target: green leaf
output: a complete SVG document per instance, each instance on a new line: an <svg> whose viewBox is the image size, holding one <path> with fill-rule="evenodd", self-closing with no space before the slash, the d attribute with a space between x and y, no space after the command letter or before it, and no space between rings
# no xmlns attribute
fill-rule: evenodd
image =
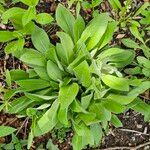
<svg viewBox="0 0 150 150"><path fill-rule="evenodd" d="M139 14L149 6L149 2L144 2L142 6L138 9L134 15L135 16L139 15Z"/></svg>
<svg viewBox="0 0 150 150"><path fill-rule="evenodd" d="M36 6L38 4L39 0L31 0L33 1L29 0L18 0L25 4L29 6Z"/></svg>
<svg viewBox="0 0 150 150"><path fill-rule="evenodd" d="M58 99L60 103L60 109L58 113L58 117L60 122L66 125L68 125L67 116L68 109L69 105L73 102L73 99L74 101L78 93L79 89L79 88L78 84L74 83L70 84L72 85L62 86L60 89ZM63 115L61 114L63 114L66 116L62 117Z"/></svg>
<svg viewBox="0 0 150 150"><path fill-rule="evenodd" d="M75 134L72 139L72 142L73 150L81 150L83 147L83 140L82 136L80 136L77 134Z"/></svg>
<svg viewBox="0 0 150 150"><path fill-rule="evenodd" d="M22 52L20 51L23 51L24 43L25 45L25 40L22 38L19 39L15 41L13 41L7 44L7 46L5 48L5 53L8 54L12 54L14 56L19 58L20 57Z"/></svg>
<svg viewBox="0 0 150 150"><path fill-rule="evenodd" d="M124 51L126 50L123 51L120 53L110 56L109 60L107 61L110 61L111 64L113 64L118 68L122 68L128 65L129 64L131 64L134 59L135 55L135 52L133 51L126 51L128 50Z"/></svg>
<svg viewBox="0 0 150 150"><path fill-rule="evenodd" d="M2 23L7 24L9 19L11 19L16 16L20 15L20 16L24 14L25 12L25 10L21 8L17 7L13 7L9 9L2 14Z"/></svg>
<svg viewBox="0 0 150 150"><path fill-rule="evenodd" d="M68 65L73 59L74 53L73 51L74 45L72 40L69 35L63 32L58 32L57 34L59 37L61 41L61 44L63 49L61 49L62 52L60 53L64 54L61 56L64 57Z"/></svg>
<svg viewBox="0 0 150 150"><path fill-rule="evenodd" d="M63 86L60 88L58 99L60 103L60 106L63 108L68 108L68 107L73 101L73 99L74 101L78 93L79 89L79 87L77 83L72 83L71 85Z"/></svg>
<svg viewBox="0 0 150 150"><path fill-rule="evenodd" d="M38 90L41 89L45 88L50 87L50 83L47 81L40 79L28 79L24 80L20 80L15 82L21 87L21 89L28 91Z"/></svg>
<svg viewBox="0 0 150 150"><path fill-rule="evenodd" d="M20 60L30 65L41 66L45 66L46 64L46 60L44 56L45 55L43 55L37 51L32 49L27 50L21 57Z"/></svg>
<svg viewBox="0 0 150 150"><path fill-rule="evenodd" d="M0 137L3 137L11 134L16 131L16 129L8 126L0 126Z"/></svg>
<svg viewBox="0 0 150 150"><path fill-rule="evenodd" d="M128 29L130 29L130 31L135 37L136 38L144 44L143 38L142 37L137 27L136 26L132 26Z"/></svg>
<svg viewBox="0 0 150 150"><path fill-rule="evenodd" d="M58 100L55 100L52 105L50 109L47 111L46 112L38 121L37 123L41 131L41 134L39 135L42 135L50 131L54 128L58 121L57 118L57 111L59 107L59 103ZM35 136L39 136L38 134L38 130L37 133L35 129Z"/></svg>
<svg viewBox="0 0 150 150"><path fill-rule="evenodd" d="M119 0L108 0L110 4L115 11L118 11L120 9L121 10L122 9L121 2L120 4Z"/></svg>
<svg viewBox="0 0 150 150"><path fill-rule="evenodd" d="M90 94L85 96L84 95L81 99L81 104L84 109L87 109L90 104L91 101L93 96L93 93Z"/></svg>
<svg viewBox="0 0 150 150"><path fill-rule="evenodd" d="M93 135L94 139L94 146L96 147L100 145L98 144L100 144L102 139L103 133L102 129L99 123L95 124L94 124L90 126L90 129Z"/></svg>
<svg viewBox="0 0 150 150"><path fill-rule="evenodd" d="M109 96L107 98L112 100L120 104L125 105L126 105L132 102L136 97L136 95L132 94L134 95L125 95L113 94L109 94Z"/></svg>
<svg viewBox="0 0 150 150"><path fill-rule="evenodd" d="M47 72L50 78L55 81L58 81L62 79L62 75L63 75L61 70L59 69L57 65L50 60L47 62Z"/></svg>
<svg viewBox="0 0 150 150"><path fill-rule="evenodd" d="M125 50L118 48L109 48L109 49L102 51L101 54L98 55L98 60L102 60L111 56L119 54L123 52Z"/></svg>
<svg viewBox="0 0 150 150"><path fill-rule="evenodd" d="M129 38L125 38L120 41L127 47L137 49L137 48L141 49L139 45L134 41Z"/></svg>
<svg viewBox="0 0 150 150"><path fill-rule="evenodd" d="M85 23L82 17L79 15L77 19L75 21L74 28L73 32L74 30L74 37L76 43L79 39L80 39L81 35L84 30L85 26Z"/></svg>
<svg viewBox="0 0 150 150"><path fill-rule="evenodd" d="M129 96L136 95L137 96L143 93L147 90L150 89L150 81L145 81L143 82L137 87L132 90L128 93Z"/></svg>
<svg viewBox="0 0 150 150"><path fill-rule="evenodd" d="M142 72L141 68L137 66L138 67L132 68L127 68L123 71L127 74L134 75L139 74L143 73Z"/></svg>
<svg viewBox="0 0 150 150"><path fill-rule="evenodd" d="M116 114L123 113L125 110L126 109L125 106L123 106L120 104L114 101L107 99L108 100L104 100L102 103L102 104L105 108L111 112Z"/></svg>
<svg viewBox="0 0 150 150"><path fill-rule="evenodd" d="M108 14L104 13L103 14L97 15L89 24L83 32L81 36L81 39L80 40L84 42L87 41L87 45L86 43L88 51L92 50L99 42L106 31L108 23L109 18ZM87 40L88 38L88 42Z"/></svg>
<svg viewBox="0 0 150 150"><path fill-rule="evenodd" d="M10 87L11 87L11 78L10 71L7 69L5 74L6 80L7 85Z"/></svg>
<svg viewBox="0 0 150 150"><path fill-rule="evenodd" d="M73 69L75 74L75 75L82 85L86 87L90 87L89 86L91 83L91 78L89 66L87 62L86 61L82 61L84 62L81 62L78 66Z"/></svg>
<svg viewBox="0 0 150 150"><path fill-rule="evenodd" d="M150 69L150 60L149 60L142 56L138 56L137 59L138 63L148 69Z"/></svg>
<svg viewBox="0 0 150 150"><path fill-rule="evenodd" d="M16 70L10 70L10 72L11 80L14 81L26 79L30 78L29 77L28 73L24 71L19 69L14 69Z"/></svg>
<svg viewBox="0 0 150 150"><path fill-rule="evenodd" d="M8 113L13 114L19 113L20 112L27 108L29 105L33 103L33 101L28 99L27 97L23 96L21 97L20 97L12 101L10 106L8 108Z"/></svg>
<svg viewBox="0 0 150 150"><path fill-rule="evenodd" d="M112 22L108 23L108 25L106 31L103 36L98 45L99 45L99 49L103 48L106 44L108 44L111 39L113 38L113 34L117 26L117 23L115 22Z"/></svg>
<svg viewBox="0 0 150 150"><path fill-rule="evenodd" d="M12 40L16 38L14 35L14 33L10 31L0 31L0 42L7 42Z"/></svg>
<svg viewBox="0 0 150 150"><path fill-rule="evenodd" d="M102 77L102 81L108 86L113 89L121 91L129 91L129 85L127 81L128 80L124 78L120 78L112 75L103 75Z"/></svg>
<svg viewBox="0 0 150 150"><path fill-rule="evenodd" d="M32 129L29 134L28 139L27 149L31 149L30 148L32 145L33 139L34 137Z"/></svg>
<svg viewBox="0 0 150 150"><path fill-rule="evenodd" d="M34 67L34 71L37 73L40 78L45 80L49 80L49 78L46 68L42 67Z"/></svg>
<svg viewBox="0 0 150 150"><path fill-rule="evenodd" d="M34 46L37 50L43 53L45 53L48 49L49 51L49 49L52 45L50 42L49 38L47 34L43 29L38 27L39 26L35 26L35 28L33 34L31 35L31 39Z"/></svg>
<svg viewBox="0 0 150 150"><path fill-rule="evenodd" d="M41 13L37 15L36 18L36 22L43 25L48 24L50 24L53 20L53 18L50 14L46 13Z"/></svg>
<svg viewBox="0 0 150 150"><path fill-rule="evenodd" d="M22 22L23 26L27 25L31 20L35 19L36 15L36 11L35 7L29 7L28 9L24 14L22 18Z"/></svg>
<svg viewBox="0 0 150 150"><path fill-rule="evenodd" d="M57 7L56 14L56 20L58 25L68 34L73 38L73 31L75 20L75 19L68 9L67 9L61 4L60 3Z"/></svg>
<svg viewBox="0 0 150 150"><path fill-rule="evenodd" d="M122 127L124 125L122 123L117 116L113 114L111 119L111 123L117 128Z"/></svg>
<svg viewBox="0 0 150 150"><path fill-rule="evenodd" d="M84 107L83 109L79 101L78 100L74 100L71 105L70 108L71 106L72 111L76 112L80 112L87 113L87 111L85 111Z"/></svg>

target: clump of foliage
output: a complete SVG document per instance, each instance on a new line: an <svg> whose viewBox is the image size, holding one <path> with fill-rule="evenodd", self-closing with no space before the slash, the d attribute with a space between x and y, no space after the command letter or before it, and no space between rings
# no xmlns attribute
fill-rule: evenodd
<svg viewBox="0 0 150 150"><path fill-rule="evenodd" d="M132 109L141 113L145 116L145 121L150 121L150 106L137 97L140 94L150 88L150 81L145 79L129 78L125 78L121 71L126 66L132 63L135 57L135 53L132 49L125 50L119 47L111 47L107 44L110 42L117 27L117 23L106 13L97 14L86 26L82 17L78 14L75 18L70 12L70 11L60 4L58 6L56 12L56 19L58 26L63 30L56 33L60 40L53 46L47 34L43 29L36 25L34 21L42 24L43 22L37 21L37 15L35 13L35 6L38 2L36 0L34 4L27 0L20 0L29 6L28 10L23 10L20 8L14 8L15 11L12 14L12 9L8 10L2 14L2 19L4 23L7 23L9 19L13 24L15 31L0 31L0 42L8 42L5 51L8 55L10 53L29 66L29 69L25 71L19 69L6 71L6 75L7 89L4 89L3 103L0 107L7 113L20 115L23 117L29 117L32 121L32 123L28 139L28 149L30 148L34 137L40 136L54 129L64 129L72 128L74 135L72 141L73 150L78 150L82 149L87 145L94 146L98 146L104 134L103 131L107 132L110 124L114 125L116 127L121 127L122 124L117 115L131 108ZM24 38L27 34L31 35L31 38L34 48L24 48L25 41ZM1 135L4 136L16 131L15 129L8 127L9 131L7 134ZM16 9L21 9L22 14L15 14Z"/></svg>

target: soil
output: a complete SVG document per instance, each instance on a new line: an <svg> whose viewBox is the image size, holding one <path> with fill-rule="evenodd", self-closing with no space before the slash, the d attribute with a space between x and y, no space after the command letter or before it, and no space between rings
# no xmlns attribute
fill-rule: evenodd
<svg viewBox="0 0 150 150"><path fill-rule="evenodd" d="M123 123L123 127L117 129L113 127L111 127L109 132L102 141L102 143L100 147L96 148L87 148L87 150L114 150L112 149L119 150L150 150L150 124L144 122L143 116L133 111L129 111L122 114L119 117ZM18 129L18 137L22 139L26 139L27 138L27 134L29 131L30 122L28 119L24 118L21 119L16 117L15 115L11 115L5 114L1 112L0 115L0 125L6 125L14 127ZM4 75L4 71L7 69L13 69L17 68L26 69L26 66L24 65L18 60L11 56L6 56L4 53L4 44L0 44L0 86L5 86ZM38 11L51 13L53 16L55 13L56 7L58 3L58 1L50 0L43 0L37 7ZM74 133L68 132L66 135L65 139L62 141L58 140L60 139L53 138L53 142L58 145L59 149L62 150L71 150L72 148L70 142L71 144L71 138L73 134ZM50 138L53 136L48 133L46 135L36 138L31 149L36 150L39 145L43 143L45 145ZM58 29L58 28L54 23L53 25L49 27L50 26L45 27L45 28L51 39L54 44L57 40L57 36L56 38L55 34ZM103 13L104 10L111 11L111 10L108 6L107 2L101 5L100 9ZM9 136L5 138L0 138L0 143L9 143L11 139L11 137ZM91 17L90 11L87 11L83 10L82 12L84 16L87 20ZM0 100L2 97L2 93L0 93ZM148 99L150 99L150 97L148 94ZM65 4L65 1L62 2ZM122 36L126 36L124 35L119 35Z"/></svg>

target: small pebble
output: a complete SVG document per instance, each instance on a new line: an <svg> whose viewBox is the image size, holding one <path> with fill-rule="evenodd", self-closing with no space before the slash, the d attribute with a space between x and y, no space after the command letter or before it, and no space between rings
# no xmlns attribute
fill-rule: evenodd
<svg viewBox="0 0 150 150"><path fill-rule="evenodd" d="M141 129L142 127L142 125L141 124L137 124L137 128Z"/></svg>

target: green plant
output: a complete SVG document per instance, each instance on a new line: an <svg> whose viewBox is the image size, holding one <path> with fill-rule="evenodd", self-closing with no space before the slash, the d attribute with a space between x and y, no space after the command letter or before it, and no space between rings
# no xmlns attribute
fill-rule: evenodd
<svg viewBox="0 0 150 150"><path fill-rule="evenodd" d="M33 138L44 134L54 129L72 128L74 135L72 141L73 150L78 150L82 149L87 145L94 146L98 146L103 135L103 131L107 132L109 128L109 123L119 128L122 124L116 114L122 113L130 108L140 112L145 116L145 120L149 121L150 112L149 105L142 101L142 105L146 105L146 110L140 107L141 100L137 98L138 95L150 88L150 81L124 78L124 76L121 72L122 69L133 61L135 54L133 50L124 50L118 47L110 47L108 44L112 38L114 30L116 29L117 23L110 18L107 13L97 14L86 27L83 19L79 14L76 19L65 7L59 4L56 11L56 21L63 31L56 34L61 39L55 46L50 43L48 36L44 30L34 25L34 31L31 35L31 39L35 49L31 48L24 48L19 58L31 68L26 71L20 70L7 70L6 75L7 89L4 94L3 101L4 102L3 109L6 112L12 114L18 114L24 117L28 116L32 121L31 130L28 139L28 149L31 147ZM6 42L3 37L5 35L5 31L3 31L1 41ZM13 97L19 93L21 97L15 98ZM16 88L12 86L15 82Z"/></svg>
<svg viewBox="0 0 150 150"><path fill-rule="evenodd" d="M108 0L111 6L115 12L115 20L117 20L122 29L124 28L125 30L126 26L142 27L140 23L147 23L149 19L143 18L144 19L139 23L138 18L139 15L142 14L148 17L149 13L148 10L145 10L150 6L148 1L144 3L134 11L131 10L133 1L132 0L128 0L124 1L124 2L123 6L119 0ZM145 21L147 22L143 21L143 20L147 20Z"/></svg>
<svg viewBox="0 0 150 150"><path fill-rule="evenodd" d="M36 9L36 5L38 4L39 0L32 0L34 1L26 0L16 0L18 1L14 1L14 3L21 2L28 6L28 8L27 10L19 7L13 7L3 12L1 16L1 23L3 24L7 24L10 22L12 23L15 30L13 32L11 31L0 31L0 42L7 42L7 47L6 45L5 50L6 54L11 54L18 58L21 56L25 43L25 38L23 37L27 37L27 36L32 34L34 31L36 25L34 21L36 21L36 23L43 25L51 23L53 20L53 19L50 14L45 13L41 13L37 14Z"/></svg>

